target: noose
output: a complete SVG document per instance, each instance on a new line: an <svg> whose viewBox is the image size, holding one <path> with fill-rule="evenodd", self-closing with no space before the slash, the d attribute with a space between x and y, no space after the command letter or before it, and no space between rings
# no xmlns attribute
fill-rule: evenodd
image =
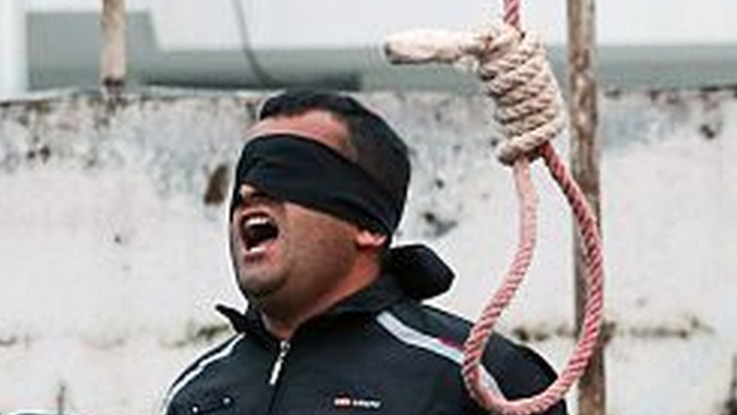
<svg viewBox="0 0 737 415"><path fill-rule="evenodd" d="M508 138L497 147L497 158L503 163L512 167L519 202L520 230L518 247L503 283L486 306L464 345L463 378L471 396L486 409L506 415L526 415L543 412L559 401L582 374L597 344L603 309L603 261L601 243L595 217L583 194L550 142L564 127L560 92L540 42L536 37L519 29L519 0L504 0L504 24L471 32L450 32L435 30L418 30L393 35L388 40L385 48L388 59L394 63L444 62L459 65L476 73L484 85L484 93L496 101L495 118ZM482 356L497 319L509 303L529 268L536 240L537 197L530 176L530 162L538 157L543 159L550 173L569 202L581 235L588 274L587 296L581 333L574 350L560 376L544 391L534 396L509 401L488 382L481 364Z"/></svg>

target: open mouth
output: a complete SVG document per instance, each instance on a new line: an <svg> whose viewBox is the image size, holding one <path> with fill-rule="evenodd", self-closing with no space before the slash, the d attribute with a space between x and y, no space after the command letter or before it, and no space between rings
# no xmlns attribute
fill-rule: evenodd
<svg viewBox="0 0 737 415"><path fill-rule="evenodd" d="M256 214L244 218L241 224L241 234L247 253L258 253L264 251L269 243L276 240L279 234L279 229L275 222L268 216L264 214Z"/></svg>

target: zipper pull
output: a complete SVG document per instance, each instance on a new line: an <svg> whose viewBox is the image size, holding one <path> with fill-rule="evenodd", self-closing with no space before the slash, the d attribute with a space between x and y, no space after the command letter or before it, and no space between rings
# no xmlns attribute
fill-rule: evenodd
<svg viewBox="0 0 737 415"><path fill-rule="evenodd" d="M286 340L282 340L280 343L280 349L276 359L273 365L269 382L269 386L274 386L277 382L285 359L290 347L290 343Z"/></svg>

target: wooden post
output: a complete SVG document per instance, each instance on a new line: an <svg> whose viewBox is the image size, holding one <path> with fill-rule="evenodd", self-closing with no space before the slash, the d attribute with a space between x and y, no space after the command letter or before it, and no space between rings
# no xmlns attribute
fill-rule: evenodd
<svg viewBox="0 0 737 415"><path fill-rule="evenodd" d="M124 87L126 72L125 20L125 0L103 0L103 5L101 25L103 42L102 43L100 74L100 79L105 89L109 92L119 92Z"/></svg>
<svg viewBox="0 0 737 415"><path fill-rule="evenodd" d="M594 0L568 0L569 115L571 128L571 162L572 174L579 184L591 207L596 218L600 219L600 188L599 171L600 149L596 139L597 121L597 88L594 72L595 24ZM586 370L579 381L578 388L578 403L579 415L604 415L606 411L605 377L602 335L600 335L597 349L593 354ZM579 234L575 232L574 242L575 272L575 310L577 331L580 333L587 293L586 288L587 273Z"/></svg>

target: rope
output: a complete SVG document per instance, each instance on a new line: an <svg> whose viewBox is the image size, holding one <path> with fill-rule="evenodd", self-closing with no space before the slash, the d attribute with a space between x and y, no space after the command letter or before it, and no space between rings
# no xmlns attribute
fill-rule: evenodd
<svg viewBox="0 0 737 415"><path fill-rule="evenodd" d="M539 150L551 174L559 185L571 206L581 233L586 256L586 264L589 275L588 289L581 334L574 351L565 368L554 382L543 392L532 397L510 401L492 391L481 382L480 375L481 360L489 337L499 316L511 299L528 267L535 236L535 208L536 200L529 176L529 167L524 158L515 164L515 181L521 203L521 240L517 253L503 284L483 311L481 317L472 329L464 349L463 376L471 396L485 408L506 415L526 415L543 412L562 399L567 392L583 373L590 358L596 347L603 310L603 260L601 244L593 214L578 186L550 144L546 142Z"/></svg>
<svg viewBox="0 0 737 415"><path fill-rule="evenodd" d="M520 205L520 240L512 263L502 285L485 308L479 320L474 326L464 347L463 377L471 396L486 409L505 415L526 415L543 412L559 401L582 374L597 344L603 309L603 261L601 245L595 218L582 192L549 142L563 127L560 93L540 43L535 37L519 32L519 0L504 0L505 25L470 33L423 30L402 33L389 37L385 50L390 61L397 63L445 62L463 66L476 72L484 83L484 90L497 104L494 116L509 138L497 147L497 157L502 163L513 166L514 180ZM494 392L483 383L480 369L482 356L496 321L509 303L529 268L536 240L537 197L530 176L530 159L537 155L543 158L548 169L568 200L582 236L589 276L588 292L580 338L570 359L558 378L544 391L534 396L510 401Z"/></svg>
<svg viewBox="0 0 737 415"><path fill-rule="evenodd" d="M520 4L519 0L504 0L503 6L504 8L504 16L503 21L509 25L519 30L521 26L520 21Z"/></svg>
<svg viewBox="0 0 737 415"><path fill-rule="evenodd" d="M507 24L496 27L489 27L473 33L456 33L434 30L418 30L400 33L389 38L386 49L387 56L394 63L416 63L436 61L471 66L484 83L484 92L496 101L497 106L493 115L504 131L507 139L497 146L497 158L506 165L514 165L517 160L528 157L534 150L555 137L563 129L562 104L558 88L539 39L529 34L523 37L520 32ZM466 59L469 55L475 58L472 63Z"/></svg>

